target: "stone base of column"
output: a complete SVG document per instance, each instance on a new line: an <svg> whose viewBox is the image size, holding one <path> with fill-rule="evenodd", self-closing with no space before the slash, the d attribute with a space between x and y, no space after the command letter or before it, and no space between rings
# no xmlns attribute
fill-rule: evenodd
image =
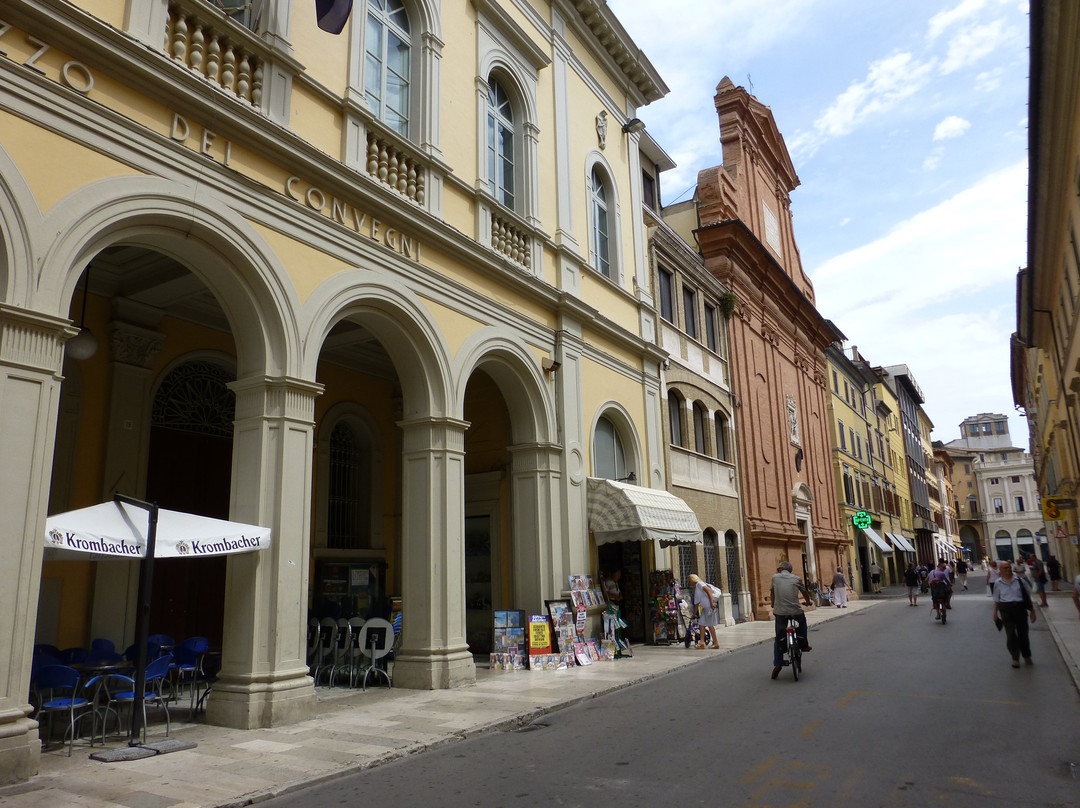
<svg viewBox="0 0 1080 808"><path fill-rule="evenodd" d="M24 718L13 722L0 724L0 783L5 785L25 781L38 774L40 759L41 742L39 738L37 722L28 718Z"/></svg>
<svg viewBox="0 0 1080 808"><path fill-rule="evenodd" d="M471 655L466 648L459 650L448 650L433 652L404 649L397 655L393 668L393 685L397 687L426 690L447 689L475 683L476 679L476 668Z"/></svg>
<svg viewBox="0 0 1080 808"><path fill-rule="evenodd" d="M286 725L296 723L315 717L317 712L317 698L314 691L313 681L304 669L303 675L271 680L255 679L250 676L221 675L214 685L208 702L206 716L207 724L240 729L251 729Z"/></svg>

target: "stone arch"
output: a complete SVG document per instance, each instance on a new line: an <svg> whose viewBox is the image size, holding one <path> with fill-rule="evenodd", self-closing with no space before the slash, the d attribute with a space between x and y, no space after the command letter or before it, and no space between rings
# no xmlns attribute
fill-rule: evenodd
<svg viewBox="0 0 1080 808"><path fill-rule="evenodd" d="M792 494L793 501L798 504L809 506L813 504L814 498L811 490L807 484L803 482L799 482L793 487Z"/></svg>
<svg viewBox="0 0 1080 808"><path fill-rule="evenodd" d="M547 385L530 350L505 329L491 327L472 334L462 346L454 363L455 390L454 395L455 412L461 414L467 382L474 371L481 369L490 375L504 396L511 418L511 439L514 444L547 442L553 440L556 433L553 403L547 393Z"/></svg>
<svg viewBox="0 0 1080 808"><path fill-rule="evenodd" d="M0 302L28 308L33 284L31 274L35 265L35 243L41 215L37 202L27 182L6 150L0 145Z"/></svg>
<svg viewBox="0 0 1080 808"><path fill-rule="evenodd" d="M349 272L341 273L318 287L305 304L303 311L303 356L300 366L305 378L314 378L323 343L335 325L345 319L356 318L377 337L394 364L402 388L404 409L402 415L404 419L446 416L461 411L454 407L449 394L452 375L449 349L442 334L419 298L403 284L372 269L357 268Z"/></svg>
<svg viewBox="0 0 1080 808"><path fill-rule="evenodd" d="M294 372L299 363L299 344L296 314L300 305L283 266L256 230L213 191L152 177L125 177L98 181L80 189L61 200L43 220L44 230L61 234L45 251L42 267L31 292L33 306L42 312L64 317L83 269L102 249L117 244L140 246L173 257L201 280L212 293L229 321L237 347L239 378L254 373L282 375Z"/></svg>

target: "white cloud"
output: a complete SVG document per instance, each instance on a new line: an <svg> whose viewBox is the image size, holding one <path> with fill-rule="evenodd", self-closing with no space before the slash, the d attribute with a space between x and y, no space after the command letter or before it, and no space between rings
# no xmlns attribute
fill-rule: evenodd
<svg viewBox="0 0 1080 808"><path fill-rule="evenodd" d="M969 19L986 5L986 0L964 0L960 4L951 9L937 13L929 21L928 39L932 41L938 37L949 27L959 21Z"/></svg>
<svg viewBox="0 0 1080 808"><path fill-rule="evenodd" d="M1003 68L998 67L991 70L982 72L977 75L975 81L975 88L978 92L991 93L995 92L1001 87L1005 72Z"/></svg>
<svg viewBox="0 0 1080 808"><path fill-rule="evenodd" d="M840 221L839 225L842 227L846 226L848 224L852 221L852 217L845 217Z"/></svg>
<svg viewBox="0 0 1080 808"><path fill-rule="evenodd" d="M870 64L865 80L851 83L814 123L814 132L798 132L789 140L789 149L794 153L812 153L826 140L851 133L863 123L886 113L901 101L914 95L922 89L932 74L933 62L922 62L906 52L893 55Z"/></svg>
<svg viewBox="0 0 1080 808"><path fill-rule="evenodd" d="M954 115L947 117L936 126L932 140L936 141L958 137L967 131L971 125L969 121Z"/></svg>
<svg viewBox="0 0 1080 808"><path fill-rule="evenodd" d="M947 54L941 66L941 72L945 75L973 64L992 52L1008 40L1009 33L1003 20L998 19L988 24L970 27L960 32L949 42Z"/></svg>
<svg viewBox="0 0 1080 808"><path fill-rule="evenodd" d="M892 231L872 242L827 261L811 273L818 307L826 317L832 318L873 364L907 363L928 395L927 409L932 419L950 433L964 416L983 411L1008 411L1011 407L1008 373L1008 336L1015 328L1013 299L1016 270L1025 261L1027 163L1019 163L987 177L949 199L898 224Z"/></svg>
<svg viewBox="0 0 1080 808"><path fill-rule="evenodd" d="M923 165L924 170L933 171L939 167L944 157L945 152L944 147L939 146L931 151L924 160Z"/></svg>

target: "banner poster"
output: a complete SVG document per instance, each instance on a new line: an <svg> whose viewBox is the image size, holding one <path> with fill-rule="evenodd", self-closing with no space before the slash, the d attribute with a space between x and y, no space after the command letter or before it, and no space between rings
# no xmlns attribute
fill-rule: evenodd
<svg viewBox="0 0 1080 808"><path fill-rule="evenodd" d="M529 655L551 654L551 635L549 618L545 615L530 615L529 622Z"/></svg>

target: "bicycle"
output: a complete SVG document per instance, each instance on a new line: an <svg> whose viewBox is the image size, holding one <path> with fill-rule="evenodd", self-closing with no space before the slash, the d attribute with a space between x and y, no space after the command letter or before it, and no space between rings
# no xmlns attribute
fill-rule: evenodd
<svg viewBox="0 0 1080 808"><path fill-rule="evenodd" d="M785 649L783 666L791 666L793 676L795 681L798 681L801 673L801 665L802 649L798 639L797 630L799 623L795 616L790 616L787 625L785 632Z"/></svg>
<svg viewBox="0 0 1080 808"><path fill-rule="evenodd" d="M834 605L834 594L830 588L822 588L819 584L812 593L817 602L818 607L824 605L822 604Z"/></svg>

